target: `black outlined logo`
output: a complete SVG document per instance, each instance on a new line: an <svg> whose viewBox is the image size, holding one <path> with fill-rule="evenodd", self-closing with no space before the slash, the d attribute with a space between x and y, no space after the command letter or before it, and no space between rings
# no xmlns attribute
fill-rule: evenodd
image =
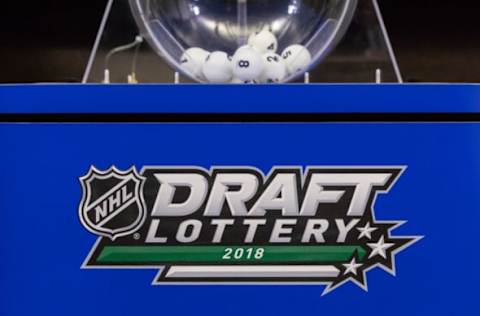
<svg viewBox="0 0 480 316"><path fill-rule="evenodd" d="M143 186L144 178L138 175L137 171L133 168L125 172L121 172L114 167L104 172L98 171L95 167L91 167L88 174L84 177L80 178L83 190L83 195L79 210L79 216L82 223L88 230L95 234L107 237L112 240L132 234L142 226L146 216L146 210L142 192Z"/></svg>
<svg viewBox="0 0 480 316"><path fill-rule="evenodd" d="M378 267L395 276L397 254L422 238L418 236L394 236L392 232L406 221L377 221L374 208L377 197L389 192L404 171L404 167L273 167L267 175L253 167L213 167L209 170L198 167L171 167L154 166L142 168L140 177L133 168L123 173L114 168L101 172L92 167L88 174L81 178L84 194L79 210L83 225L91 232L100 236L84 263L83 268L148 268L160 270L152 284L196 284L200 283L245 284L325 284L324 295L350 281L367 291L367 272Z"/></svg>

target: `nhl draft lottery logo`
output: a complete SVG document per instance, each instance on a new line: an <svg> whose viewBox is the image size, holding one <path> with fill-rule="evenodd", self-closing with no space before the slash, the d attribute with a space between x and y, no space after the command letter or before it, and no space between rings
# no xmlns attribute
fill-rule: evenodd
<svg viewBox="0 0 480 316"><path fill-rule="evenodd" d="M92 167L88 174L81 178L84 194L78 213L85 228L99 237L84 262L83 268L146 268L159 270L152 284L193 284L197 283L258 284L272 283L289 284L325 284L324 295L350 281L367 291L367 272L375 268L380 268L395 276L397 255L422 237L394 236L394 230L405 223L404 221L383 221L377 219L374 208L377 195L388 193L405 169L401 167L273 167L267 175L253 167L212 167L209 171L199 167L144 167L139 176L134 168L122 173L114 168L101 172Z"/></svg>
<svg viewBox="0 0 480 316"><path fill-rule="evenodd" d="M122 172L113 167L106 172L101 172L92 167L86 176L80 178L83 190L83 197L79 209L79 213L82 224L90 231L95 234L107 237L113 240L123 236L127 236L139 229L145 220L146 214L146 210L142 190L144 178L139 175L133 167L126 172Z"/></svg>

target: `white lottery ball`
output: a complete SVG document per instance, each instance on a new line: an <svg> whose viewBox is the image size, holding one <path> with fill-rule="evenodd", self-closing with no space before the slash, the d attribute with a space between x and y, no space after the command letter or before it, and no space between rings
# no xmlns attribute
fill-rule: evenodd
<svg viewBox="0 0 480 316"><path fill-rule="evenodd" d="M236 78L235 78L230 82L233 84L254 84L259 83L255 80L252 80L246 81Z"/></svg>
<svg viewBox="0 0 480 316"><path fill-rule="evenodd" d="M203 74L208 81L212 83L225 83L230 82L233 76L232 73L231 60L227 53L219 51L217 51L208 55L203 65Z"/></svg>
<svg viewBox="0 0 480 316"><path fill-rule="evenodd" d="M251 81L257 79L261 74L264 68L262 56L257 50L250 46L246 45L239 48L234 55L232 61L233 72L235 77L243 81Z"/></svg>
<svg viewBox="0 0 480 316"><path fill-rule="evenodd" d="M286 65L289 74L293 74L305 71L307 70L311 63L312 59L311 55L307 48L301 45L292 45L283 50L282 56Z"/></svg>
<svg viewBox="0 0 480 316"><path fill-rule="evenodd" d="M210 53L200 48L194 47L186 50L181 57L180 62L182 69L186 72L196 77L197 79L204 80L203 71L203 64Z"/></svg>
<svg viewBox="0 0 480 316"><path fill-rule="evenodd" d="M286 66L284 61L282 57L277 54L273 53L268 53L263 55L264 65L264 70L260 76L259 81L263 83L279 83L286 77L287 73Z"/></svg>
<svg viewBox="0 0 480 316"><path fill-rule="evenodd" d="M277 39L273 33L266 29L263 30L255 33L254 33L249 37L248 42L249 45L254 47L262 53L272 52L274 53L277 51L278 47L278 43Z"/></svg>

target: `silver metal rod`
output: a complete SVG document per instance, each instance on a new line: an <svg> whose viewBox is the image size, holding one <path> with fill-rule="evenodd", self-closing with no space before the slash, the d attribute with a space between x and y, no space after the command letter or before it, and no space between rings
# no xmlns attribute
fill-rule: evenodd
<svg viewBox="0 0 480 316"><path fill-rule="evenodd" d="M305 84L309 84L310 82L310 74L309 72L305 72L304 77L304 82Z"/></svg>
<svg viewBox="0 0 480 316"><path fill-rule="evenodd" d="M239 32L240 35L238 39L238 46L242 46L246 44L248 40L248 5L247 0L237 0L237 25Z"/></svg>
<svg viewBox="0 0 480 316"><path fill-rule="evenodd" d="M387 47L390 58L393 65L396 76L399 83L403 83L403 79L397 60L390 40L384 21L379 5L377 0L372 0L372 1L383 35L386 42Z"/></svg>
<svg viewBox="0 0 480 316"><path fill-rule="evenodd" d="M377 84L381 84L382 82L382 73L381 69L376 69L375 76L375 81Z"/></svg>
<svg viewBox="0 0 480 316"><path fill-rule="evenodd" d="M106 6L106 8L99 28L95 41L94 45L92 49L86 69L83 76L82 83L87 83L87 81L90 75L91 71L100 43L101 39L107 23L113 4L114 0L109 0Z"/></svg>

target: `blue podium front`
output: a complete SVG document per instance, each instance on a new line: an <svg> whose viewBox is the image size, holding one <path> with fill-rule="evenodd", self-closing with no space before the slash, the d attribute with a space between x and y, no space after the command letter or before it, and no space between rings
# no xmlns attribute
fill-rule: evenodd
<svg viewBox="0 0 480 316"><path fill-rule="evenodd" d="M154 86L0 86L0 230L0 315L136 315L159 314L192 315L291 315L337 313L344 315L473 315L477 313L479 245L478 226L480 222L480 85L418 85Z"/></svg>

